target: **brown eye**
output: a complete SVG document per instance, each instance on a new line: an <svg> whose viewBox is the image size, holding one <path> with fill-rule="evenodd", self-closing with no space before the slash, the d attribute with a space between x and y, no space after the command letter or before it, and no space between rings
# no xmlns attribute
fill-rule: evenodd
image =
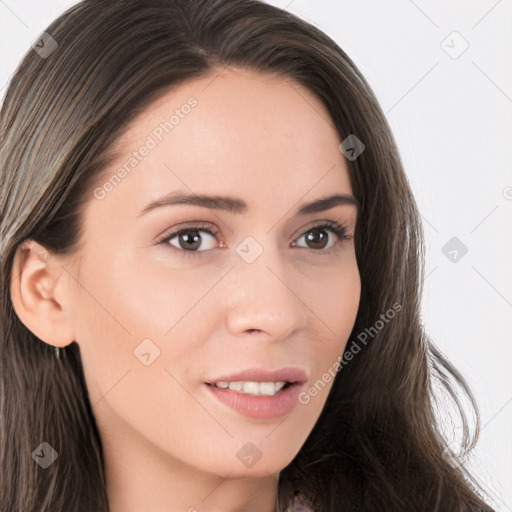
<svg viewBox="0 0 512 512"><path fill-rule="evenodd" d="M329 236L327 235L326 230L313 229L308 232L305 236L306 243L308 243L311 248L316 249L321 249L325 248L329 240Z"/></svg>
<svg viewBox="0 0 512 512"><path fill-rule="evenodd" d="M166 236L161 242L168 244L179 250L190 252L200 252L211 249L215 247L215 242L216 234L211 232L210 230L197 227L193 227L191 228L185 228ZM209 247L201 247L205 245L205 236L207 241L209 236L213 241Z"/></svg>
<svg viewBox="0 0 512 512"><path fill-rule="evenodd" d="M301 236L298 240L304 236L306 245L297 245L297 242L294 242L294 246L309 248L321 252L329 252L338 242L342 242L349 238L345 227L336 222L328 222L311 228ZM335 233L337 240L333 239L329 246L329 237L328 233Z"/></svg>

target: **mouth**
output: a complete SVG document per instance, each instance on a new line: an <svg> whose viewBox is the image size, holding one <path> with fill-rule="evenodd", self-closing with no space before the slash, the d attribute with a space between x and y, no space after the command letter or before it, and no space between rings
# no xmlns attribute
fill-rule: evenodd
<svg viewBox="0 0 512 512"><path fill-rule="evenodd" d="M234 373L221 375L210 379L205 383L205 387L208 391L209 397L213 396L221 407L227 407L232 411L250 418L259 419L270 419L282 416L291 412L297 404L299 395L304 384L309 376L303 368L289 366L274 370L266 368L251 368Z"/></svg>
<svg viewBox="0 0 512 512"><path fill-rule="evenodd" d="M290 387L299 382L295 381L230 381L232 382L224 381L216 381L218 382L206 383L209 386L222 389L227 389L242 394L256 396L274 396L283 392Z"/></svg>

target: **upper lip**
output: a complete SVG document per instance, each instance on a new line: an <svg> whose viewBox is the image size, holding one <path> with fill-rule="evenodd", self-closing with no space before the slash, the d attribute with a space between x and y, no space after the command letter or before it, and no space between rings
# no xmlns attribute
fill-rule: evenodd
<svg viewBox="0 0 512 512"><path fill-rule="evenodd" d="M295 367L286 367L275 370L270 370L262 368L253 368L227 375L220 376L207 382L210 384L223 381L228 382L246 381L265 382L277 382L281 381L301 384L307 380L307 374L303 369Z"/></svg>

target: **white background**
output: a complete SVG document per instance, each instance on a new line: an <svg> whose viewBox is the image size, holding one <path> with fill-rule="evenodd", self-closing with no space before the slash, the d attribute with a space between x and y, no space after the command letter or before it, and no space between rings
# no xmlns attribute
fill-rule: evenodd
<svg viewBox="0 0 512 512"><path fill-rule="evenodd" d="M311 22L332 37L355 62L368 80L385 112L399 146L403 163L422 215L427 245L423 317L427 333L463 374L471 385L480 406L482 425L481 437L470 463L489 494L489 501L499 511L512 511L512 272L512 0L460 0L454 1L428 0L268 0L273 5L284 8ZM11 75L25 52L48 24L76 1L52 0L0 0L0 97L4 94ZM457 237L469 250L458 262L449 261L441 249L453 237ZM465 44L469 47L459 55Z"/></svg>

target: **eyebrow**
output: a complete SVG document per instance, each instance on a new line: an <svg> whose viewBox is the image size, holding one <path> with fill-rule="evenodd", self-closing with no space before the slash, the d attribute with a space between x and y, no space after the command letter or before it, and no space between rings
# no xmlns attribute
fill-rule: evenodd
<svg viewBox="0 0 512 512"><path fill-rule="evenodd" d="M226 211L235 214L245 214L248 210L247 204L244 200L236 198L222 196L194 195L187 194L182 191L174 191L149 203L137 216L138 218L148 212L162 207L185 204ZM336 194L324 197L303 205L296 210L295 215L303 215L325 211L339 205L348 205L353 206L359 211L360 205L359 201L353 196L349 194Z"/></svg>

